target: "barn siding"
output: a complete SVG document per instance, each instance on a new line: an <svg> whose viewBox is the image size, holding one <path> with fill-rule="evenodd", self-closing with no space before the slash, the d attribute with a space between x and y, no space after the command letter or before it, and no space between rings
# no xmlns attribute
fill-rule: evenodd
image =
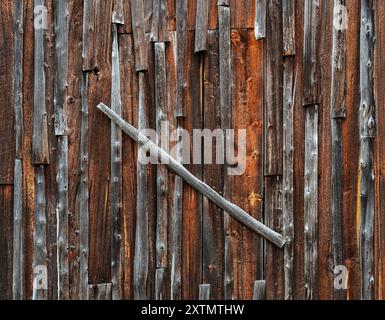
<svg viewBox="0 0 385 320"><path fill-rule="evenodd" d="M385 10L380 0L270 0L183 0L105 0L67 0L59 6L52 0L0 0L0 102L0 246L2 255L0 299L125 299L144 298L171 299L248 299L264 297L268 299L384 299L385 291L384 192L384 76ZM193 174L257 219L285 236L288 242L282 251L220 210L178 177L161 166L139 164L137 145L113 125L96 107L101 101L110 106L136 127L162 128L161 119L167 119L169 135L176 127L181 130L230 128L247 130L247 165L244 175L231 177L226 174L229 165L186 165ZM348 17L346 33L335 30L333 22L334 4L347 6ZM341 292L333 287L335 264L344 264L348 270L347 289ZM34 29L34 8L37 4L48 7L47 29ZM36 265L47 267L48 291L40 291L33 282ZM371 23L367 39L367 22Z"/></svg>

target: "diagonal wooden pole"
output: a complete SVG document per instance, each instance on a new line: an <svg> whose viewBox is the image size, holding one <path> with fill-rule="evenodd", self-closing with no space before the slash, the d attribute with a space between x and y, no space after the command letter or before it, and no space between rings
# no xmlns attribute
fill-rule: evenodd
<svg viewBox="0 0 385 320"><path fill-rule="evenodd" d="M163 159L167 168L179 176L193 188L230 215L235 219L270 242L282 249L286 242L284 237L255 219L242 209L224 198L209 186L197 178L192 174L182 165L149 139L143 135L133 126L125 121L118 115L103 103L96 106L106 115L124 132L141 146L146 145L150 150L152 154L157 154L159 159Z"/></svg>

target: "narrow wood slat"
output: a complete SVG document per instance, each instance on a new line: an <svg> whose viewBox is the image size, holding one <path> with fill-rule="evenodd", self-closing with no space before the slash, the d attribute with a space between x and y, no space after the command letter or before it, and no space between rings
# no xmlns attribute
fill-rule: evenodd
<svg viewBox="0 0 385 320"><path fill-rule="evenodd" d="M283 235L287 241L284 249L285 299L290 301L293 297L293 285L294 251L294 110L296 85L295 60L291 57L284 58L283 103L283 175L282 186L283 196L282 201Z"/></svg>
<svg viewBox="0 0 385 320"><path fill-rule="evenodd" d="M265 258L264 262L265 270L264 276L266 281L266 299L271 300L277 299L282 301L285 297L285 292L284 251L278 249L270 243L265 243ZM269 227L282 232L283 226L283 216L282 205L283 201L282 197L283 193L282 187L283 181L282 176L270 176L265 177L264 186L265 191L264 204L265 202L264 211L264 222Z"/></svg>
<svg viewBox="0 0 385 320"><path fill-rule="evenodd" d="M142 164L140 158L144 156L140 154L141 151L139 146L138 151L137 176L137 200L136 223L136 229L134 263L133 274L134 298L138 300L149 299L148 284L149 260L149 241L148 237L149 233L148 210L148 188L147 165ZM146 109L146 100L145 96L146 92L146 77L143 72L139 72L139 90L138 113L138 123L139 131L148 128L148 121Z"/></svg>
<svg viewBox="0 0 385 320"><path fill-rule="evenodd" d="M253 300L262 301L260 300L265 300L266 280L259 280L254 282L254 291Z"/></svg>
<svg viewBox="0 0 385 320"><path fill-rule="evenodd" d="M95 51L93 44L95 42L96 32L97 31L95 27L96 21L96 17L95 13L96 7L96 2L93 0L84 0L83 19L83 30L82 53L83 67L83 71L89 71L94 70L97 64L96 60Z"/></svg>
<svg viewBox="0 0 385 320"><path fill-rule="evenodd" d="M9 185L13 184L13 171L15 156L15 138L14 129L15 125L20 126L20 119L18 119L19 123L15 123L18 110L14 110L13 101L18 98L13 93L13 76L16 66L20 67L18 61L12 61L17 58L17 52L14 51L14 41L17 41L16 37L18 32L13 31L14 20L13 17L13 2L9 1L2 1L0 4L0 14L1 18L0 31L0 41L2 44L0 47L0 57L2 57L0 63L0 86L2 93L0 96L0 108L2 112L0 116L0 143L1 147L0 158L0 185ZM15 93L20 95L20 92Z"/></svg>
<svg viewBox="0 0 385 320"><path fill-rule="evenodd" d="M48 278L46 278L47 274L47 261L46 259L47 255L46 236L47 232L46 219L46 188L44 166L40 165L35 167L35 204L33 236L34 245L33 264L33 300L47 300L47 291L46 287Z"/></svg>
<svg viewBox="0 0 385 320"><path fill-rule="evenodd" d="M133 289L132 282L134 246L135 240L135 225L136 203L136 162L137 164L136 144L128 137L125 134L122 138L122 147L125 151L122 156L123 174L123 213L124 235L124 299L133 299ZM138 81L135 69L134 47L132 34L120 34L119 39L120 65L121 79L122 113L124 119L132 123L137 123L137 109L136 109L138 98Z"/></svg>
<svg viewBox="0 0 385 320"><path fill-rule="evenodd" d="M295 35L295 0L282 0L282 14L283 20L282 18L283 28L283 55L288 56L295 55L296 51L295 42L296 33Z"/></svg>
<svg viewBox="0 0 385 320"><path fill-rule="evenodd" d="M148 43L145 36L145 20L144 15L143 0L131 0L131 4L132 22L134 39L135 49L136 71L143 71L147 70L149 66L148 55Z"/></svg>
<svg viewBox="0 0 385 320"><path fill-rule="evenodd" d="M374 54L374 31L373 0L361 0L361 7L360 51L360 92L361 98L359 112L360 150L360 164L359 168L360 172L359 180L360 200L360 251L361 273L361 299L368 300L374 299L374 205L374 186L375 182L374 173L374 139L376 135L375 103L374 98L374 80L373 76Z"/></svg>
<svg viewBox="0 0 385 320"><path fill-rule="evenodd" d="M209 1L205 0L197 0L196 15L195 38L195 50L194 48L195 53L208 50L207 49L208 26L209 3Z"/></svg>
<svg viewBox="0 0 385 320"><path fill-rule="evenodd" d="M306 107L305 132L305 137L304 190L304 233L305 237L304 242L304 266L305 288L305 298L308 300L316 299L317 289L317 284L318 236L318 106L316 105Z"/></svg>
<svg viewBox="0 0 385 320"><path fill-rule="evenodd" d="M66 115L67 95L68 82L67 84L68 73L68 5L67 1L58 1L54 8L55 22L55 75L54 109L55 107L55 134L58 136L63 136L68 132Z"/></svg>
<svg viewBox="0 0 385 320"><path fill-rule="evenodd" d="M112 300L121 300L123 296L122 280L123 272L123 248L122 239L123 233L122 210L122 150L122 131L111 121L111 166L110 199L110 213L112 222L111 239L111 269L112 291ZM120 63L119 48L117 26L113 25L113 32L112 57L112 79L111 102L111 107L118 115L122 116L121 86L120 79Z"/></svg>
<svg viewBox="0 0 385 320"><path fill-rule="evenodd" d="M169 130L167 120L167 98L165 90L167 85L165 51L165 43L155 43L155 85L156 107L156 120L157 144L163 149L167 150L169 142ZM166 268L168 264L168 254L167 250L168 246L167 236L168 228L168 205L167 201L168 195L168 173L166 168L161 165L157 165L157 217L156 240L156 252L157 268Z"/></svg>
<svg viewBox="0 0 385 320"><path fill-rule="evenodd" d="M14 37L13 79L13 96L15 136L15 142L16 148L15 153L17 160L22 158L23 137L24 133L23 112L23 65L24 43L23 39L24 29L24 6L22 0L18 0L14 2L14 18L13 16Z"/></svg>
<svg viewBox="0 0 385 320"><path fill-rule="evenodd" d="M187 80L186 65L187 61L188 39L187 26L186 22L187 18L187 1L183 0L176 3L176 23L177 45L177 59L178 63L177 70L177 101L175 113L175 117L185 117L185 109L187 85Z"/></svg>
<svg viewBox="0 0 385 320"><path fill-rule="evenodd" d="M321 29L320 0L305 0L304 5L304 34L303 57L303 106L308 105L319 104L320 86L320 59L319 54Z"/></svg>
<svg viewBox="0 0 385 320"><path fill-rule="evenodd" d="M163 300L163 294L164 288L163 290L165 279L164 280L165 274L165 268L158 268L156 269L155 278L155 300Z"/></svg>
<svg viewBox="0 0 385 320"><path fill-rule="evenodd" d="M169 42L169 36L167 20L168 14L168 5L167 0L153 0L153 13L150 40L154 42Z"/></svg>
<svg viewBox="0 0 385 320"><path fill-rule="evenodd" d="M203 284L199 286L199 300L206 301L210 300L211 288L210 284Z"/></svg>
<svg viewBox="0 0 385 320"><path fill-rule="evenodd" d="M80 147L80 188L78 201L79 205L80 221L79 239L80 259L80 299L84 300L88 300L89 291L88 288L88 268L89 246L89 167L89 140L88 136L89 130L89 123L88 102L87 98L88 94L88 72L82 72L82 86L81 90L82 108Z"/></svg>
<svg viewBox="0 0 385 320"><path fill-rule="evenodd" d="M205 198L203 200L203 224L202 228L203 258L203 282L211 285L212 298L215 300L222 299L224 282L223 275L223 256L224 246L223 213L214 205ZM209 30L208 35L208 49L204 59L204 76L203 80L204 86L204 100L203 127L214 132L221 126L221 119L219 97L219 34L218 30ZM209 164L203 168L203 181L211 186L217 191L222 192L223 188L223 166L216 162L217 152L213 151L212 156L213 164Z"/></svg>
<svg viewBox="0 0 385 320"><path fill-rule="evenodd" d="M333 261L334 267L344 265L345 261L344 254L344 240L343 236L344 232L344 207L343 203L344 197L344 189L343 168L341 165L343 162L342 119L346 117L346 87L347 83L346 74L346 31L343 29L337 29L334 24L333 32L331 65L332 71L330 104L331 102L331 154L331 203L332 225L333 257ZM333 23L336 23L335 19L339 16L338 10L345 4L345 0L334 0L334 18ZM339 300L346 299L346 291L335 287L334 292L334 299Z"/></svg>
<svg viewBox="0 0 385 320"><path fill-rule="evenodd" d="M124 13L124 0L114 0L113 4L112 23L118 24L122 25L125 24Z"/></svg>
<svg viewBox="0 0 385 320"><path fill-rule="evenodd" d="M25 219L23 213L23 183L22 160L18 159L15 160L14 177L13 211L13 300L21 300L25 299L25 280L24 275L26 271L25 266L24 248L25 234Z"/></svg>
<svg viewBox="0 0 385 320"><path fill-rule="evenodd" d="M44 164L49 164L48 137L47 120L46 97L45 86L44 63L44 30L39 28L35 28L35 38L34 57L35 55L34 64L34 125L32 146L33 150L32 151L33 163L37 165ZM44 2L43 0L34 0L34 6L43 6Z"/></svg>
<svg viewBox="0 0 385 320"><path fill-rule="evenodd" d="M264 39L266 36L266 0L256 0L256 5L255 24L254 28L255 32L255 36L257 40Z"/></svg>
<svg viewBox="0 0 385 320"><path fill-rule="evenodd" d="M264 124L265 128L264 139L264 172L265 176L282 175L282 93L283 79L282 56L282 6L275 1L269 1L267 7L267 19L265 49L265 69L264 76L265 82L264 95L265 115Z"/></svg>
<svg viewBox="0 0 385 320"><path fill-rule="evenodd" d="M12 261L13 243L12 239L13 229L13 216L12 212L13 202L13 195L14 189L12 185L0 185L0 217L2 221L0 225L0 249L2 253L2 257L0 261L0 300L12 300L13 296L12 289L13 274L12 265Z"/></svg>
<svg viewBox="0 0 385 320"><path fill-rule="evenodd" d="M219 70L220 74L219 79L220 101L221 129L224 131L231 128L231 47L230 39L231 35L230 26L230 7L221 5L218 7L219 29ZM231 242L230 217L225 213L224 220L225 250L224 257L224 299L232 299L233 291L233 276L232 259ZM224 197L228 197L230 194L230 187L231 179L227 174L224 176L223 187L223 193ZM228 166L226 163L223 170L227 170Z"/></svg>

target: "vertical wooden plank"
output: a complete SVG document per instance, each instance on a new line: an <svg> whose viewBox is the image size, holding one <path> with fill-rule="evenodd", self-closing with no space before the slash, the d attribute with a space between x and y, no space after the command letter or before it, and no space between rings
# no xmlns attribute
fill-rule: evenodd
<svg viewBox="0 0 385 320"><path fill-rule="evenodd" d="M110 193L110 212L112 224L111 235L111 268L112 290L112 300L118 300L122 299L123 293L122 283L123 271L123 254L124 256L122 241L123 232L122 209L122 131L113 123L111 123L111 170ZM117 27L114 23L113 28L112 61L112 79L111 102L111 107L118 115L122 115L121 89L120 82L120 61L118 37Z"/></svg>
<svg viewBox="0 0 385 320"><path fill-rule="evenodd" d="M283 200L282 196L283 192L282 188L283 178L283 127L283 60L282 56L283 48L283 23L282 4L277 1L268 1L267 8L266 36L264 49L264 160L264 214L265 224L270 227L281 232L283 227ZM278 250L270 243L265 242L265 259L264 268L270 272L265 272L266 288L266 299L282 299L285 297L284 266L284 255L282 250Z"/></svg>
<svg viewBox="0 0 385 320"><path fill-rule="evenodd" d="M164 300L163 292L164 292L165 281L164 276L165 278L165 268L157 268L155 274L155 300Z"/></svg>
<svg viewBox="0 0 385 320"><path fill-rule="evenodd" d="M57 199L56 209L57 229L57 270L58 300L69 299L69 280L68 247L68 153L67 118L66 113L67 105L68 71L68 5L67 1L62 1L54 6L55 58L55 77L54 94L55 134L58 138L57 167L57 175L56 179L57 187L56 195Z"/></svg>
<svg viewBox="0 0 385 320"><path fill-rule="evenodd" d="M282 175L282 93L283 79L282 56L282 6L275 1L270 1L267 6L267 17L266 36L264 58L265 67L264 76L265 82L264 89L265 119L264 123L265 127L264 155L265 159L264 166L264 172L265 176Z"/></svg>
<svg viewBox="0 0 385 320"><path fill-rule="evenodd" d="M304 35L303 26L303 0L300 0L295 8L296 22L295 20L296 32L296 55L292 58L295 60L296 78L296 88L295 92L293 125L295 129L293 133L294 151L294 191L293 197L294 215L294 254L295 258L293 268L293 299L304 299L304 293L305 289L304 280L304 250L303 252L304 244L304 192L304 160L305 140L304 135L305 111L302 105L302 98L303 90L302 86L303 78L302 80L303 44Z"/></svg>
<svg viewBox="0 0 385 320"><path fill-rule="evenodd" d="M185 114L185 105L187 86L187 76L186 69L188 44L187 21L187 1L176 1L176 61L177 63L176 68L177 72L176 77L176 100L175 115L177 126L177 137L181 137ZM171 299L178 300L182 299L182 252L183 196L183 181L179 176L175 176L174 189L172 231L172 236L173 240L172 247L171 284ZM182 162L182 146L178 142L176 153L177 160Z"/></svg>
<svg viewBox="0 0 385 320"><path fill-rule="evenodd" d="M84 71L82 74L82 86L81 91L82 109L80 147L80 180L78 206L79 204L80 226L79 232L80 268L80 279L79 277L80 285L80 300L88 300L88 270L89 248L89 171L89 137L88 139L89 127L88 94L88 74Z"/></svg>
<svg viewBox="0 0 385 320"><path fill-rule="evenodd" d="M184 285L182 287L182 299L197 299L199 295L199 284L201 283L202 269L201 265L202 261L201 231L202 229L202 196L196 192L192 187L184 184L183 194L182 249L183 258L182 265L182 277ZM186 62L187 84L185 100L185 119L184 126L190 137L193 137L193 129L202 129L203 85L202 79L203 77L203 64L200 56L194 54L194 41L195 39L193 31L188 31L188 46L187 50L188 54ZM195 176L202 180L202 165L199 163L194 163L193 155L188 159L191 163L186 166Z"/></svg>
<svg viewBox="0 0 385 320"><path fill-rule="evenodd" d="M263 74L257 71L262 69L263 59L263 43L256 40L252 29L240 29L231 31L232 56L231 61L233 73L231 100L231 128L235 130L237 137L226 148L229 154L237 149L238 167L234 172L234 159L227 157L227 164L232 166L230 172L228 166L224 174L230 181L229 185L230 189L229 199L238 204L257 220L262 221L263 203L263 175L262 171L263 163L263 96L257 93L263 91ZM263 279L263 239L255 234L231 218L229 227L232 245L232 259L234 280L233 285L233 298L238 299L251 299L253 294L253 284L256 279ZM242 129L248 139L246 144L241 140L237 141L242 134Z"/></svg>
<svg viewBox="0 0 385 320"><path fill-rule="evenodd" d="M195 53L208 50L207 49L208 25L209 3L209 1L205 0L197 0L196 14L195 37L195 50L194 48Z"/></svg>
<svg viewBox="0 0 385 320"><path fill-rule="evenodd" d="M177 45L177 59L178 63L177 68L177 102L175 114L176 117L185 117L185 104L187 85L186 63L187 59L188 37L186 21L187 19L187 0L177 1L176 8L176 23Z"/></svg>
<svg viewBox="0 0 385 320"><path fill-rule="evenodd" d="M305 237L304 244L304 266L305 288L305 298L308 300L316 299L317 289L317 280L318 238L318 165L318 105L308 106L306 110L305 129L305 147L304 178L304 233Z"/></svg>
<svg viewBox="0 0 385 320"><path fill-rule="evenodd" d="M14 121L17 116L12 108L11 108L13 100L13 92L12 94L14 64L13 59L17 59L17 56L13 56L14 42L18 39L14 39L12 27L13 27L13 2L5 1L1 1L0 6L1 23L0 26L0 40L2 44L0 48L0 87L3 92L0 96L0 110L2 111L0 117L0 145L2 146L2 150L0 153L0 184L13 184L13 171L15 155L15 146Z"/></svg>
<svg viewBox="0 0 385 320"><path fill-rule="evenodd" d="M271 243L265 242L265 259L264 263L265 267L266 291L266 299L271 300L278 299L276 300L281 300L285 298L285 284L284 261L283 251L275 247ZM265 224L269 227L281 233L283 228L283 214L282 209L283 203L282 176L267 176L265 179L264 190L265 194L264 199L265 204L264 213Z"/></svg>
<svg viewBox="0 0 385 320"><path fill-rule="evenodd" d="M220 81L219 85L220 95L220 103L221 127L224 132L232 127L231 126L231 67L230 16L230 7L218 5L219 29L219 51ZM225 251L224 262L224 299L231 300L233 293L233 281L232 254L231 249L232 245L230 225L230 219L229 215L225 214L224 219ZM225 173L223 184L223 193L225 198L228 198L230 194L230 177ZM226 173L228 167L228 163L225 163L224 169Z"/></svg>
<svg viewBox="0 0 385 320"><path fill-rule="evenodd" d="M45 85L44 64L44 30L41 28L35 28L34 31L35 40L34 53L34 125L32 147L33 163L37 165L44 164L49 164L48 138L47 119L47 112L45 99L46 99ZM45 2L42 0L34 0L34 6L42 6Z"/></svg>
<svg viewBox="0 0 385 320"><path fill-rule="evenodd" d="M344 257L343 226L343 193L344 189L343 182L343 168L341 164L343 160L342 129L342 122L346 115L345 97L346 91L346 54L345 37L346 31L341 28L339 29L334 25L333 31L331 65L332 78L331 83L332 84L330 101L331 125L331 184L331 204L332 226L333 256L333 269L337 266L344 265L345 261ZM341 6L345 4L345 1L337 0L334 3L333 24L338 16ZM342 300L346 298L346 291L338 288L334 288L334 300Z"/></svg>
<svg viewBox="0 0 385 320"><path fill-rule="evenodd" d="M23 137L24 132L23 109L23 57L24 45L23 41L24 25L24 8L23 1L15 1L13 15L14 41L13 76L13 99L15 143L15 147L14 180L13 207L13 217L14 221L13 230L13 297L14 300L20 300L25 299L25 272L26 274L24 253L25 243L25 218L23 212L23 174L22 163Z"/></svg>
<svg viewBox="0 0 385 320"><path fill-rule="evenodd" d="M135 249L133 275L134 298L138 300L148 299L149 297L148 279L149 269L149 241L148 237L149 233L148 210L148 188L147 165L141 163L141 159L143 159L142 151L139 146L138 152L137 175L137 198ZM147 80L145 72L139 72L139 85L138 90L139 94L138 109L138 130L142 130L148 128L148 123L149 123L146 110L148 106L146 104L146 82Z"/></svg>
<svg viewBox="0 0 385 320"><path fill-rule="evenodd" d="M205 198L203 200L203 228L202 233L203 253L203 282L211 286L212 298L215 300L222 299L224 282L223 275L223 261L224 244L223 231L223 212ZM221 127L221 118L219 98L219 34L217 30L209 30L208 35L208 51L204 59L204 98L203 127L215 133L217 129ZM212 164L206 164L203 169L203 181L212 187L218 192L223 192L222 164L217 162L217 156L221 156L217 152L217 147L221 143L217 139L213 145L212 160Z"/></svg>
<svg viewBox="0 0 385 320"><path fill-rule="evenodd" d="M375 247L375 261L377 261L375 272L376 272L376 278L380 280L375 282L376 290L376 299L383 299L385 291L382 279L384 279L385 263L384 264L385 252L385 237L382 236L385 224L385 217L384 212L385 208L382 196L385 184L384 173L384 164L385 160L383 156L384 152L383 136L385 123L382 121L378 121L377 126L377 136L375 146L375 172L377 178L375 184L376 217L375 234L376 238ZM375 75L374 73L375 85L376 117L378 119L383 119L385 115L385 103L383 85L385 67L383 55L384 34L385 10L380 1L376 1L374 5L376 38L375 55Z"/></svg>
<svg viewBox="0 0 385 320"><path fill-rule="evenodd" d="M2 222L0 225L0 249L2 253L2 258L0 262L0 269L1 273L0 278L0 299L5 300L12 300L12 263L13 241L13 218L12 220L13 214L12 215L13 207L13 194L14 190L12 185L0 185L0 209Z"/></svg>
<svg viewBox="0 0 385 320"><path fill-rule="evenodd" d="M24 275L26 271L25 268L24 247L25 242L25 220L23 214L23 189L22 182L23 178L22 171L22 160L17 159L15 160L14 177L13 210L13 281L13 300L21 300L25 299L25 293L24 289L25 282Z"/></svg>
<svg viewBox="0 0 385 320"><path fill-rule="evenodd" d="M102 301L107 301L112 299L112 286L111 282L106 284L100 284L92 285L94 284L89 285L89 290L88 297L89 295L89 300Z"/></svg>
<svg viewBox="0 0 385 320"><path fill-rule="evenodd" d="M282 0L282 14L283 20L282 18L283 32L283 56L290 56L295 54L295 0Z"/></svg>
<svg viewBox="0 0 385 320"><path fill-rule="evenodd" d="M113 7L112 19L112 23L119 24L125 24L124 15L124 0L114 0ZM128 2L127 0L126 2Z"/></svg>
<svg viewBox="0 0 385 320"><path fill-rule="evenodd" d="M153 13L150 40L156 42L168 42L169 38L167 21L168 15L168 5L167 0L153 0Z"/></svg>
<svg viewBox="0 0 385 320"><path fill-rule="evenodd" d="M33 16L34 6L33 1L23 2L24 6L24 32L23 39L24 43L23 62L23 107L24 133L22 150L23 182L23 211L26 221L25 233L26 231L25 252L25 262L26 266L25 279L25 295L27 299L31 299L33 295L33 268L32 270L34 251L33 234L35 193L34 189L35 183L35 170L33 165L32 156L33 117L33 113L34 86L33 81L29 81L34 78L34 39L30 35L34 30Z"/></svg>
<svg viewBox="0 0 385 320"><path fill-rule="evenodd" d="M135 235L136 192L136 181L137 145L128 137L123 134L122 147L124 151L122 160L123 170L123 210L124 240L124 299L133 299L133 287L132 282ZM119 39L120 47L120 61L121 83L122 107L122 114L124 119L130 123L137 124L138 80L136 76L133 37L132 35L122 34Z"/></svg>
<svg viewBox="0 0 385 320"><path fill-rule="evenodd" d="M57 151L58 157L56 182L57 184L57 192L56 196L57 198L56 209L57 231L57 254L58 298L60 300L64 300L69 298L69 287L68 242L68 136L60 136L58 139L58 147Z"/></svg>
<svg viewBox="0 0 385 320"><path fill-rule="evenodd" d="M69 297L72 301L80 299L80 259L81 254L80 249L80 217L82 213L80 211L79 200L81 189L81 129L82 115L81 111L82 107L81 91L82 87L82 57L83 1L70 0L68 4L68 72L67 109L68 143L68 177L69 181L68 188L68 230L69 252L68 258L69 270Z"/></svg>
<svg viewBox="0 0 385 320"><path fill-rule="evenodd" d="M206 301L210 300L211 287L210 284L203 284L199 286L199 300Z"/></svg>
<svg viewBox="0 0 385 320"><path fill-rule="evenodd" d="M131 5L130 1L122 1L123 6L122 11L122 16L124 24L119 24L118 27L118 33L121 34L132 34L132 28L131 9ZM116 1L120 1L122 0L118 0Z"/></svg>
<svg viewBox="0 0 385 320"><path fill-rule="evenodd" d="M144 15L143 0L131 0L132 23L134 39L135 49L136 67L136 71L143 71L148 69L148 63L149 65L148 56L148 43L145 37L145 20Z"/></svg>
<svg viewBox="0 0 385 320"><path fill-rule="evenodd" d="M155 92L156 114L157 145L165 150L169 150L169 131L167 103L167 94L164 89L167 87L166 66L166 49L164 43L155 43L154 47L155 55ZM168 210L168 173L166 168L160 163L157 167L157 215L156 238L156 268L164 269L168 267ZM162 288L163 283L157 283L157 281L163 281L164 276L160 277L156 277L155 287Z"/></svg>
<svg viewBox="0 0 385 320"><path fill-rule="evenodd" d="M256 0L229 0L228 2L231 9L231 28L234 29L245 28L250 29L254 28L255 15L256 9L255 11Z"/></svg>
<svg viewBox="0 0 385 320"><path fill-rule="evenodd" d="M282 202L282 211L283 235L287 240L284 250L284 270L285 292L284 296L287 301L293 299L293 284L294 250L294 115L295 93L296 88L295 61L292 57L284 58L283 85L283 155Z"/></svg>
<svg viewBox="0 0 385 320"><path fill-rule="evenodd" d="M376 133L375 107L374 94L373 70L374 58L374 40L373 1L369 0L361 0L361 7L360 51L360 90L361 98L359 112L360 146L360 170L359 185L360 193L360 244L361 278L361 299L368 300L374 299L374 204L374 173L373 146Z"/></svg>
<svg viewBox="0 0 385 320"><path fill-rule="evenodd" d="M47 290L44 283L48 280L46 277L47 267L47 263L46 259L47 255L46 238L46 195L44 166L42 165L36 167L35 176L35 201L34 234L34 245L33 268L33 300L47 300Z"/></svg>
<svg viewBox="0 0 385 320"><path fill-rule="evenodd" d="M358 168L360 144L359 133L359 124L357 108L360 102L359 80L360 82L359 61L358 57L360 48L359 44L360 26L360 7L356 1L347 1L346 6L349 13L346 43L346 68L347 78L346 91L346 112L347 116L342 125L342 130L344 149L343 156L344 178L344 234L345 264L349 272L347 282L348 287L347 292L347 298L353 300L361 299L361 288L360 284L361 278L360 269L359 246L359 221L357 221L357 214L353 215L352 210L357 213L359 204L358 178L359 172Z"/></svg>
<svg viewBox="0 0 385 320"><path fill-rule="evenodd" d="M95 48L95 56L97 68L88 72L88 89L87 93L88 97L89 126L88 137L90 143L88 144L89 176L89 263L88 273L90 283L111 283L111 219L109 207L109 185L111 169L110 158L111 123L93 107L101 101L105 101L110 104L111 96L112 27L112 14L113 0L96 1L95 18L96 31L94 35L93 41L90 45Z"/></svg>
<svg viewBox="0 0 385 320"><path fill-rule="evenodd" d="M68 85L67 81L68 75L68 1L60 1L54 6L55 26L54 33L55 31L55 91L54 95L55 121L55 132L56 136L62 136L66 134L67 130L66 107L67 99L67 89Z"/></svg>
<svg viewBox="0 0 385 320"><path fill-rule="evenodd" d="M256 10L254 28L255 32L255 36L257 40L264 39L266 36L266 0L256 0Z"/></svg>
<svg viewBox="0 0 385 320"><path fill-rule="evenodd" d="M319 49L321 36L320 19L320 0L304 0L304 35L303 58L303 105L310 105L319 103L320 87L320 68Z"/></svg>
<svg viewBox="0 0 385 320"><path fill-rule="evenodd" d="M18 0L14 2L13 24L14 32L14 47L13 70L13 96L15 141L16 148L15 153L17 159L22 159L23 129L23 62L24 44L23 40L24 28L24 8L23 1Z"/></svg>
<svg viewBox="0 0 385 320"><path fill-rule="evenodd" d="M260 300L265 300L266 280L259 280L254 282L254 289L253 300L262 301Z"/></svg>

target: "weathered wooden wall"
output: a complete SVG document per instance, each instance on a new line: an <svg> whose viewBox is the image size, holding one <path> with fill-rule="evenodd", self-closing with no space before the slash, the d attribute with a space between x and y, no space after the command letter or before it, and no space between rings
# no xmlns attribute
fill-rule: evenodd
<svg viewBox="0 0 385 320"><path fill-rule="evenodd" d="M385 54L385 8L379 0L0 0L0 298L9 299L270 299L383 299L385 272L385 205L384 201L385 175ZM143 166L138 161L138 147L95 107L102 101L136 127L162 130L162 119L168 119L168 130L202 128L247 129L247 167L243 176L228 176L225 172L228 165L187 165L192 173L256 218L285 236L288 242L282 250L265 241L222 211L161 166ZM347 266L347 290L335 290L333 270L335 265ZM44 5L47 9L47 29L34 29L34 7ZM48 273L48 289L42 291L33 280L36 266L46 266ZM347 10L347 29L337 29L342 11L343 5Z"/></svg>

